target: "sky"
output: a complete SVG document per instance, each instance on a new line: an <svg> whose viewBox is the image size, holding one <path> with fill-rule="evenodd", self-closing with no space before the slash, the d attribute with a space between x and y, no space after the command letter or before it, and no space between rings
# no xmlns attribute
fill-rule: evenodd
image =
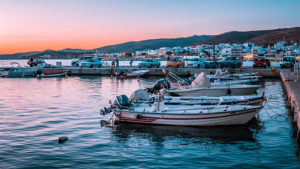
<svg viewBox="0 0 300 169"><path fill-rule="evenodd" d="M230 31L241 31L271 29L294 27L300 27L300 0L47 0L0 0L0 54L4 54L31 51L40 51L48 49L57 50L67 48L72 48L91 49L99 47L131 41L135 41L159 38L166 38L185 37L195 35L215 35Z"/></svg>

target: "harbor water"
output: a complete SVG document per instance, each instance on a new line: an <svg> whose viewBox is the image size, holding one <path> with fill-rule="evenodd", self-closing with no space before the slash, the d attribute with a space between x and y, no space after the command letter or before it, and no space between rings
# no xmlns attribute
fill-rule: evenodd
<svg viewBox="0 0 300 169"><path fill-rule="evenodd" d="M265 108L260 111L258 117L247 126L217 127L186 127L121 124L110 127L101 127L100 120L111 118L109 116L103 117L99 115L99 110L118 95L125 94L129 95L138 88L150 87L158 79L154 78L118 80L107 76L74 76L67 78L46 78L42 79L30 78L0 78L0 168L225 168L300 168L296 142L293 136L293 131L283 95L282 85L280 80L267 79L263 81L259 93L264 91L267 98ZM58 144L58 138L66 135L69 139L63 144Z"/></svg>

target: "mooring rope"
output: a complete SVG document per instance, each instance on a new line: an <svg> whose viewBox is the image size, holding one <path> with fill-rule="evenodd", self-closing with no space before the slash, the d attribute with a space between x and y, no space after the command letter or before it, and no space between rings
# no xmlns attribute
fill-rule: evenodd
<svg viewBox="0 0 300 169"><path fill-rule="evenodd" d="M277 119L280 117L285 117L285 120L282 120L288 123L289 124L288 120L289 120L287 116L284 114L280 114L273 110L273 107L272 109L271 104L270 106L267 100L265 101L265 105L267 105L269 109L269 111L264 105L264 108L266 112L270 119L276 121L276 122L280 122L282 121ZM274 115L275 113L275 117L272 117L269 112L270 110Z"/></svg>

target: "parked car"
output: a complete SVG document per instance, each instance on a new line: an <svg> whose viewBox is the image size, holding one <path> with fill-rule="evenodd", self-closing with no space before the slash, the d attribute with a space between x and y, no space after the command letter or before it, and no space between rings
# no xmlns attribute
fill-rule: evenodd
<svg viewBox="0 0 300 169"><path fill-rule="evenodd" d="M80 56L78 59L74 59L71 61L71 65L74 66L80 66L81 61L82 62L86 62L84 61L90 60L95 57L97 56L94 55L82 55L84 56Z"/></svg>
<svg viewBox="0 0 300 169"><path fill-rule="evenodd" d="M260 67L266 68L267 66L267 60L265 58L261 57L256 57L255 59L254 57L253 68Z"/></svg>
<svg viewBox="0 0 300 169"><path fill-rule="evenodd" d="M281 63L280 61L280 68L290 68L294 67L294 66L296 62L296 57L292 56L284 56L282 59Z"/></svg>
<svg viewBox="0 0 300 169"><path fill-rule="evenodd" d="M139 68L143 68L143 67L147 68L151 68L155 67L159 68L160 66L160 61L156 59L144 59L144 61L140 62L138 65Z"/></svg>
<svg viewBox="0 0 300 169"><path fill-rule="evenodd" d="M203 58L193 58L189 59L185 59L185 66L188 67L200 68L200 67L204 68L205 66L205 59Z"/></svg>
<svg viewBox="0 0 300 169"><path fill-rule="evenodd" d="M96 68L94 67L98 68L102 67L102 60L101 62L102 58L100 57L93 57L93 58L85 60L80 62L79 65L81 67L83 67Z"/></svg>
<svg viewBox="0 0 300 169"><path fill-rule="evenodd" d="M229 68L240 68L242 65L242 58L240 57L234 56L231 56L227 57L223 60L221 60L217 61L219 65L220 68L228 67Z"/></svg>
<svg viewBox="0 0 300 169"><path fill-rule="evenodd" d="M204 64L205 64L205 68L218 68L219 66L218 62L214 61L205 61Z"/></svg>
<svg viewBox="0 0 300 169"><path fill-rule="evenodd" d="M185 66L185 61L184 63L182 58L172 58L167 62L166 66L167 68L171 67L172 68L184 68Z"/></svg>
<svg viewBox="0 0 300 169"><path fill-rule="evenodd" d="M27 63L30 67L34 67L40 65L42 65L42 67L50 67L51 65L46 63L43 59L38 59L34 60L31 58Z"/></svg>

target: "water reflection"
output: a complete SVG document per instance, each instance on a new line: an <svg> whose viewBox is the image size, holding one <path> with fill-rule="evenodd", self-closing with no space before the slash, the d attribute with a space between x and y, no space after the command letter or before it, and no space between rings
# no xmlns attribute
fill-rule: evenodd
<svg viewBox="0 0 300 169"><path fill-rule="evenodd" d="M248 142L255 143L259 148L259 142L258 144L252 127L241 125L243 126L230 126L208 127L196 127L174 126L148 125L144 124L127 124L123 123L123 124L116 125L113 131L113 135L116 136L118 141L123 142L129 141L132 137L135 138L146 138L149 142L153 143L162 143L166 141L171 138L180 139L190 140L192 142L189 144L199 143L203 143L212 144L216 143L227 144L235 144L238 142Z"/></svg>

